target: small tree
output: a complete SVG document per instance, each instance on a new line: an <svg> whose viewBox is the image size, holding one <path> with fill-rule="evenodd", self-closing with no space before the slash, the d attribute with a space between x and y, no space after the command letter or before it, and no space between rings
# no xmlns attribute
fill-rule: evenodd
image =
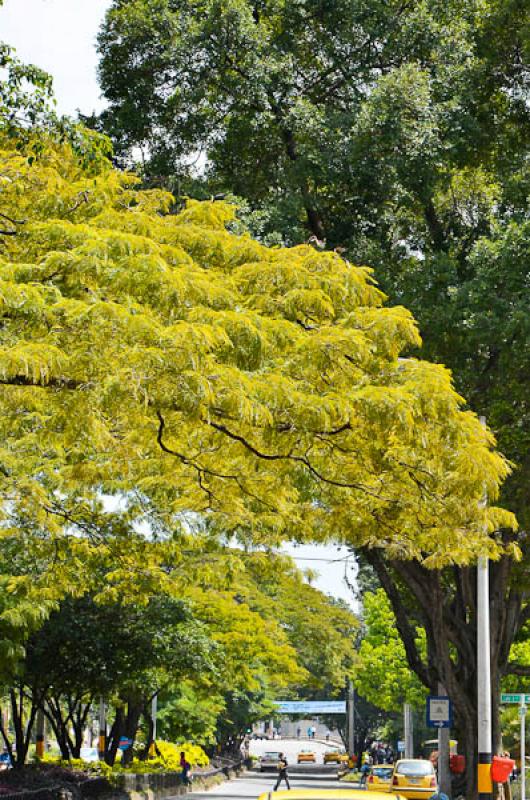
<svg viewBox="0 0 530 800"><path fill-rule="evenodd" d="M77 600L65 599L60 607L28 641L25 665L25 680L35 696L39 690L45 697L43 707L52 727L64 758L79 758L88 713L93 702L101 696L114 700L115 717L107 745L107 761L113 764L121 735L135 740L140 719L153 695L158 689L190 676L214 670L215 649L203 625L199 623L185 603L162 597L154 597L145 606L123 605L97 605L89 596Z"/></svg>

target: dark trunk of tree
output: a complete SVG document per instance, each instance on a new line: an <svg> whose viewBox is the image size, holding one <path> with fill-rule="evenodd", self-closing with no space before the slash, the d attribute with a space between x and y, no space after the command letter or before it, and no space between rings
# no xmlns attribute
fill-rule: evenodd
<svg viewBox="0 0 530 800"><path fill-rule="evenodd" d="M9 695L11 710L11 715L15 736L15 747L11 749L10 755L12 759L13 766L17 769L23 768L27 757L38 706L36 699L32 694L28 696L24 690L24 686L21 684L15 689L9 690Z"/></svg>
<svg viewBox="0 0 530 800"><path fill-rule="evenodd" d="M308 227L311 233L320 241L325 241L326 237L325 229L321 214L318 210L308 182L307 178L298 173L296 180L302 197L303 203L307 218ZM272 97L268 98L279 127L280 133L284 141L287 155L292 164L299 166L299 159L296 140L294 133L286 124L281 108L277 104Z"/></svg>
<svg viewBox="0 0 530 800"><path fill-rule="evenodd" d="M140 718L144 709L144 698L140 698L135 696L129 696L127 704L127 714L124 723L123 735L132 741L131 746L123 752L122 763L125 766L131 763L133 756L133 748L139 725Z"/></svg>
<svg viewBox="0 0 530 800"><path fill-rule="evenodd" d="M154 741L154 722L151 713L148 712L149 704L146 702L143 717L144 715L144 721L147 725L147 734L143 751L141 755L141 760L146 760L149 756L150 750L152 745Z"/></svg>
<svg viewBox="0 0 530 800"><path fill-rule="evenodd" d="M91 701L86 702L82 696L59 696L50 695L42 705L42 709L51 726L57 741L63 759L80 758L80 754L86 723L91 706ZM73 738L70 732L73 731Z"/></svg>
<svg viewBox="0 0 530 800"><path fill-rule="evenodd" d="M417 562L405 562L385 560L381 550L362 551L366 559L372 566L391 603L410 667L424 684L435 694L439 680L445 685L454 707L459 750L466 756L465 795L470 800L477 797L476 774L477 738L476 585L476 569L469 567L448 569L443 571L427 570ZM499 702L500 680L509 671L508 657L515 635L528 617L528 609L522 610L524 596L509 584L514 562L506 557L490 564L491 674L492 679L493 747L495 753L500 745ZM427 658L423 659L416 646L416 624L425 628L427 643Z"/></svg>
<svg viewBox="0 0 530 800"><path fill-rule="evenodd" d="M140 718L143 711L143 700L129 698L127 705L127 712L125 713L125 706L121 705L116 708L115 718L107 739L106 755L105 759L108 764L113 765L115 762L120 740L123 736L132 740L132 745L124 751L122 758L122 763L124 766L132 762L134 742L137 734Z"/></svg>
<svg viewBox="0 0 530 800"><path fill-rule="evenodd" d="M105 761L108 765L113 766L115 762L120 739L123 734L125 717L123 708L121 705L116 708L114 721L105 742Z"/></svg>

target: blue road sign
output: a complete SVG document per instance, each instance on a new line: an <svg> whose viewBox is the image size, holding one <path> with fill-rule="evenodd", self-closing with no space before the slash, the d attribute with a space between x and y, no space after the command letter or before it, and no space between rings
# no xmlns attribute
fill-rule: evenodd
<svg viewBox="0 0 530 800"><path fill-rule="evenodd" d="M451 700L445 696L431 696L427 697L426 710L426 722L428 727L441 728L448 728L452 727L453 717L453 713Z"/></svg>
<svg viewBox="0 0 530 800"><path fill-rule="evenodd" d="M283 714L307 714L311 715L320 714L346 714L346 701L275 701L276 713Z"/></svg>
<svg viewBox="0 0 530 800"><path fill-rule="evenodd" d="M122 751L124 751L131 747L132 743L132 739L131 739L124 736L120 738L118 746Z"/></svg>

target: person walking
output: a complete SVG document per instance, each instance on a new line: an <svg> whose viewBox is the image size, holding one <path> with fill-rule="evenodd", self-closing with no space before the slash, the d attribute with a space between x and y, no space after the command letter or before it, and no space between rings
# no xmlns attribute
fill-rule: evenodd
<svg viewBox="0 0 530 800"><path fill-rule="evenodd" d="M191 769L191 765L187 760L184 752L182 751L180 755L180 766L182 771L181 776L182 781L185 786L191 786L191 780L189 774Z"/></svg>
<svg viewBox="0 0 530 800"><path fill-rule="evenodd" d="M277 791L279 786L282 780L284 780L286 784L288 790L290 790L290 786L287 772L288 764L287 760L283 753L279 753L278 770L278 778L275 786L273 791Z"/></svg>

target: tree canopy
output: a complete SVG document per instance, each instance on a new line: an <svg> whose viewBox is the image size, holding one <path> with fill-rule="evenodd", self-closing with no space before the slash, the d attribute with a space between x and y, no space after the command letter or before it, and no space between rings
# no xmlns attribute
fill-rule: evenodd
<svg viewBox="0 0 530 800"><path fill-rule="evenodd" d="M497 555L503 544L489 533L514 521L508 513L481 503L485 489L492 500L510 468L492 448L493 438L463 406L445 369L406 355L420 340L414 321L405 308L386 308L368 269L354 266L334 253L320 253L309 247L267 249L246 235L236 236L227 230L235 211L224 203L189 203L179 214L169 213L172 197L161 191L138 191L135 179L104 162L82 163L67 143L49 142L38 157L4 137L0 157L1 213L15 222L16 235L3 237L0 261L3 339L0 361L2 424L1 470L3 533L17 529L35 546L51 537L79 552L69 563L74 571L97 542L97 526L90 526L105 494L120 497L127 514L115 514L113 540L124 542L138 520L149 519L159 539L173 535L187 513L213 515L244 541L247 530L254 545L277 542L281 537L331 539L382 547L399 557L418 557L428 565L467 561L481 551ZM142 550L142 537L136 537L138 549L123 557L133 560Z"/></svg>
<svg viewBox="0 0 530 800"><path fill-rule="evenodd" d="M529 10L526 4L507 0L440 2L294 3L242 0L182 3L171 0L117 0L110 7L99 38L101 84L110 106L101 121L124 158L143 148L142 170L146 180L202 196L229 191L245 199L247 223L265 240L278 234L284 242L299 243L312 233L331 247L344 247L352 260L371 265L392 303L404 303L418 319L427 357L452 368L458 388L478 413L484 413L498 436L500 449L519 466L507 483L506 504L527 527L529 487L526 393L527 334L518 300L525 304L526 249L504 249L505 257L492 263L486 252L498 251L510 225L512 243L528 214L528 166L527 162ZM204 170L193 168L200 151Z"/></svg>

